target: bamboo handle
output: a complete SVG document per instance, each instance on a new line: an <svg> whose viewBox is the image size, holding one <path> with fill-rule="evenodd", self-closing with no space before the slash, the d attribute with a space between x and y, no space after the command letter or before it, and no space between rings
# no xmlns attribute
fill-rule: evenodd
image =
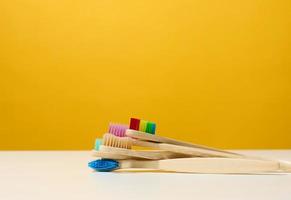
<svg viewBox="0 0 291 200"><path fill-rule="evenodd" d="M126 160L120 160L120 169L130 170L138 168L143 170L147 169L173 172L190 173L207 173L230 174L249 174L268 173L272 173L283 172L281 167L279 163L274 161L257 160L247 159L225 158L178 158L176 159L171 159L156 161L148 161ZM290 170L289 165L288 163L288 170ZM289 171L283 171L284 173Z"/></svg>
<svg viewBox="0 0 291 200"><path fill-rule="evenodd" d="M256 160L248 159L221 158L183 158L181 159L176 159L160 160L158 168L163 170L170 171L178 172L195 173L226 173L230 174L235 173L256 173L273 172L277 172L281 168L277 162L271 161Z"/></svg>
<svg viewBox="0 0 291 200"><path fill-rule="evenodd" d="M126 130L126 134L129 138L130 137L137 139L144 140L161 143L166 143L174 145L181 146L190 147L200 149L209 150L209 152L220 152L226 154L224 155L228 154L228 157L235 157L235 158L239 156L241 157L245 157L243 155L232 152L214 148L202 145L194 144L177 140L165 137L154 135L153 135L138 131L129 129Z"/></svg>
<svg viewBox="0 0 291 200"><path fill-rule="evenodd" d="M163 150L177 153L191 156L208 157L222 157L237 158L241 158L241 156L239 155L234 154L230 154L222 152L205 149L198 148L194 147L181 146L172 144L162 143L157 143L145 141L137 140L133 140L133 144L138 146L149 147Z"/></svg>
<svg viewBox="0 0 291 200"><path fill-rule="evenodd" d="M284 172L291 172L291 162L285 161L279 161L280 170L282 170Z"/></svg>
<svg viewBox="0 0 291 200"><path fill-rule="evenodd" d="M146 159L153 160L168 159L175 158L179 158L184 157L186 156L184 154L180 154L172 152L161 150L144 150L146 151L140 150L133 150L121 148L112 147L101 145L100 147L99 154L105 153L110 154L114 156L121 156ZM109 156L108 154L107 158L111 158ZM185 157L190 157L191 156L187 156Z"/></svg>

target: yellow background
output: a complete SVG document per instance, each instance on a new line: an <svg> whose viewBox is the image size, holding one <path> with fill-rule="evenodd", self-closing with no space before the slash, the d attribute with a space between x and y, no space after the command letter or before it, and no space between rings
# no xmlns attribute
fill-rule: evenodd
<svg viewBox="0 0 291 200"><path fill-rule="evenodd" d="M109 121L127 123L129 118L133 116L157 122L157 132L167 136L222 148L291 148L291 0L248 0L244 1L222 0L169 1L165 0L75 0L0 0L0 149L91 149L96 138L106 131Z"/></svg>

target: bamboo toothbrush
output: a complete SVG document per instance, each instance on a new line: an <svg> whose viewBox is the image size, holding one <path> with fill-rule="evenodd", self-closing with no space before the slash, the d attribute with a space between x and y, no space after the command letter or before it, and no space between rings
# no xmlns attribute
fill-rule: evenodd
<svg viewBox="0 0 291 200"><path fill-rule="evenodd" d="M136 146L149 147L153 148L172 152L182 154L193 157L214 157L237 158L251 159L260 160L270 160L264 158L239 154L212 148L184 142L164 137L152 135L144 132L127 129L126 126L115 126L111 124L109 129L111 134L116 135L118 134L124 136L124 135L129 136L132 138L125 137L123 138L128 138L123 142L127 143L127 148L131 148L131 146ZM271 160L269 161L277 162L279 165L281 161Z"/></svg>
<svg viewBox="0 0 291 200"><path fill-rule="evenodd" d="M173 139L165 137L149 134L143 132L130 129L126 129L125 132L125 134L126 136L141 140L149 141L159 143L165 143L182 146L189 147L198 148L208 150L215 152L220 152L226 154L238 156L239 154L232 152L218 149L209 147L207 146L189 143Z"/></svg>
<svg viewBox="0 0 291 200"><path fill-rule="evenodd" d="M113 160L96 160L89 163L88 166L98 171L111 171L119 169L131 169L135 168L156 170L173 172L194 173L212 173L235 174L242 174L246 173L249 174L253 173L284 172L291 172L291 163L284 163L278 164L278 162L262 160L245 159L227 158L178 158L176 159L170 159L154 161L121 160L117 161Z"/></svg>
<svg viewBox="0 0 291 200"><path fill-rule="evenodd" d="M213 150L208 148L204 148L198 147L194 145L190 146L190 145L187 146L179 145L164 143L157 143L156 141L152 142L150 141L140 140L140 138L156 138L157 136L147 133L134 131L134 130L129 129L124 125L110 124L109 127L109 133L113 134L114 135L119 137L115 139L121 138L119 146L122 142L125 147L122 148L131 148L131 146L135 146L148 147L163 150L190 156L211 157L223 157L238 158L245 157L245 156L237 154L221 151ZM107 137L111 137L106 134L103 136ZM125 137L126 135L130 137Z"/></svg>
<svg viewBox="0 0 291 200"><path fill-rule="evenodd" d="M182 154L171 152L170 152L163 150L149 150L145 151L139 150L131 150L133 139L132 139L128 137L118 137L112 134L107 133L105 134L104 134L101 142L102 143L98 142L99 146L95 146L95 149L99 150L100 153L96 153L101 155L103 153L102 152L115 155L131 157L138 158L154 160L165 159L174 158L189 157L189 156ZM109 158L107 155L105 158Z"/></svg>
<svg viewBox="0 0 291 200"><path fill-rule="evenodd" d="M124 129L125 133L123 133L123 135L134 138L135 139L149 141L159 143L164 143L182 146L188 147L192 147L197 149L201 149L208 150L208 153L214 153L214 155L218 155L221 157L237 158L239 157L243 158L262 159L261 157L249 156L228 151L214 148L202 145L194 144L169 138L155 135L153 135L155 131L156 125L151 122L149 124L149 128L144 129L140 127L142 122L145 123L144 121L139 119L134 118L130 118L130 129ZM144 133L146 132L142 130L150 130L149 132L150 134ZM144 126L148 126L146 120L146 125L141 125ZM153 130L151 132L152 126Z"/></svg>
<svg viewBox="0 0 291 200"><path fill-rule="evenodd" d="M149 122L135 118L131 118L130 121L129 129L128 130L126 129L124 135L135 138L136 139L145 140L149 141L162 143L166 143L183 146L192 147L210 150L220 152L237 155L241 155L236 153L228 151L218 149L202 145L194 144L169 138L155 135L156 126L153 122ZM147 134L144 132L150 133L152 134ZM127 127L125 125L124 128L126 128ZM142 128L145 127L146 125L146 128Z"/></svg>

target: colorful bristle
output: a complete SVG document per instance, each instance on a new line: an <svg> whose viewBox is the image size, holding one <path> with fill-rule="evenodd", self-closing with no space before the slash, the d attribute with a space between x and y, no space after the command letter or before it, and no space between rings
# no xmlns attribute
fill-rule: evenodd
<svg viewBox="0 0 291 200"><path fill-rule="evenodd" d="M152 132L150 133L155 134L156 128L156 124L154 122L152 125Z"/></svg>
<svg viewBox="0 0 291 200"><path fill-rule="evenodd" d="M155 123L144 120L142 120L135 118L131 118L130 121L130 129L139 131L148 133L153 134L155 134L156 126L156 124Z"/></svg>
<svg viewBox="0 0 291 200"><path fill-rule="evenodd" d="M156 127L155 123L151 122L147 122L146 131L144 131L151 134L155 134L155 127Z"/></svg>
<svg viewBox="0 0 291 200"><path fill-rule="evenodd" d="M139 131L146 132L146 127L147 121L143 120L140 120Z"/></svg>
<svg viewBox="0 0 291 200"><path fill-rule="evenodd" d="M123 137L125 136L125 133L128 128L128 126L126 125L116 124L110 123L109 128L109 133L110 133L116 136Z"/></svg>
<svg viewBox="0 0 291 200"><path fill-rule="evenodd" d="M141 119L131 118L130 121L130 129L135 130L139 130L140 120Z"/></svg>
<svg viewBox="0 0 291 200"><path fill-rule="evenodd" d="M88 163L88 166L93 169L100 172L109 172L115 170L119 168L119 164L118 161L113 160L109 159L98 159L100 160L95 160Z"/></svg>
<svg viewBox="0 0 291 200"><path fill-rule="evenodd" d="M99 150L101 143L102 145L102 140L98 138L95 140L95 144L94 148L95 150Z"/></svg>

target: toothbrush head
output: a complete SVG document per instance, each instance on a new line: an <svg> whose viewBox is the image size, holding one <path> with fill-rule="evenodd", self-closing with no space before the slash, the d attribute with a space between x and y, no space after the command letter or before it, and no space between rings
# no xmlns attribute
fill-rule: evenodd
<svg viewBox="0 0 291 200"><path fill-rule="evenodd" d="M95 150L99 150L100 148L101 143L102 145L102 139L97 138L95 141L95 145L94 148Z"/></svg>
<svg viewBox="0 0 291 200"><path fill-rule="evenodd" d="M102 172L109 172L115 170L119 168L119 164L118 161L117 161L110 159L97 159L99 160L95 160L88 163L88 167L89 167L97 171Z"/></svg>
<svg viewBox="0 0 291 200"><path fill-rule="evenodd" d="M109 133L103 134L102 145L107 146L119 148L131 149L131 148L133 144L132 139L128 137L119 137Z"/></svg>
<svg viewBox="0 0 291 200"><path fill-rule="evenodd" d="M121 137L125 137L125 133L128 128L128 126L126 125L118 124L110 123L109 126L109 130L108 132L116 136Z"/></svg>
<svg viewBox="0 0 291 200"><path fill-rule="evenodd" d="M139 131L148 133L153 134L155 134L156 126L156 124L152 122L147 121L138 119L136 118L131 118L130 121L130 129Z"/></svg>

